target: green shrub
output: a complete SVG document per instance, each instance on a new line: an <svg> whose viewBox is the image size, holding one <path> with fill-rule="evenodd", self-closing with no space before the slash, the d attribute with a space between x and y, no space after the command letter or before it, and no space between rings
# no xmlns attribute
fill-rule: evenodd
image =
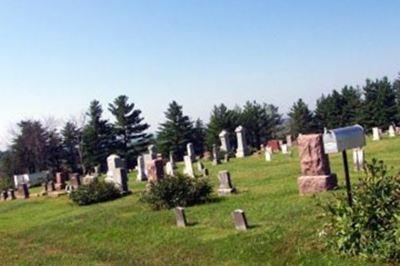
<svg viewBox="0 0 400 266"><path fill-rule="evenodd" d="M211 186L206 178L191 178L183 176L179 176L175 177L168 177L156 183L149 183L149 187L141 194L141 201L150 204L152 208L156 210L165 209L169 209L178 206L190 206L196 204L207 202L211 196L212 190Z"/></svg>
<svg viewBox="0 0 400 266"><path fill-rule="evenodd" d="M339 252L352 256L359 256L374 260L381 260L395 262L400 262L400 175L392 176L388 175L386 167L382 161L378 161L374 159L366 168L366 174L360 180L353 190L353 207L349 207L346 196L344 192L337 194L334 200L324 206L325 213L329 220L322 234L326 240L328 245Z"/></svg>
<svg viewBox="0 0 400 266"><path fill-rule="evenodd" d="M121 197L120 191L113 184L102 181L96 180L89 184L82 185L76 190L71 193L70 197L72 201L79 205L87 205L95 203L109 201Z"/></svg>

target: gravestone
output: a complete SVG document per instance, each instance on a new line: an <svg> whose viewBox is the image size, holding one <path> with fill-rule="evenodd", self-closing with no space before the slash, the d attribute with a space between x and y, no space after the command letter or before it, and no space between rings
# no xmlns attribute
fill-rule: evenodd
<svg viewBox="0 0 400 266"><path fill-rule="evenodd" d="M292 136L291 135L287 135L286 138L286 143L289 148L291 148L293 144L292 141Z"/></svg>
<svg viewBox="0 0 400 266"><path fill-rule="evenodd" d="M81 179L79 173L73 173L72 175L71 173L70 179L70 183L73 187L74 189L78 189L81 184Z"/></svg>
<svg viewBox="0 0 400 266"><path fill-rule="evenodd" d="M164 178L163 160L159 159L155 159L154 161L153 159L149 165L147 165L148 181L149 182L155 183Z"/></svg>
<svg viewBox="0 0 400 266"><path fill-rule="evenodd" d="M149 145L148 150L149 154L151 159L153 160L157 159L157 151L155 145Z"/></svg>
<svg viewBox="0 0 400 266"><path fill-rule="evenodd" d="M2 194L2 198L4 201L8 199L8 192L6 188L5 190L3 190L1 194Z"/></svg>
<svg viewBox="0 0 400 266"><path fill-rule="evenodd" d="M50 190L52 192L56 191L56 187L54 181L52 180L51 179L48 183L48 190Z"/></svg>
<svg viewBox="0 0 400 266"><path fill-rule="evenodd" d="M390 125L388 130L389 136L390 137L395 137L396 136L396 132L394 126L392 125Z"/></svg>
<svg viewBox="0 0 400 266"><path fill-rule="evenodd" d="M279 142L278 140L269 140L267 143L267 147L271 148L272 150L272 152L278 152L280 151L280 147Z"/></svg>
<svg viewBox="0 0 400 266"><path fill-rule="evenodd" d="M99 178L91 175L87 175L83 178L82 182L83 181L82 183L85 185L87 185L93 182Z"/></svg>
<svg viewBox="0 0 400 266"><path fill-rule="evenodd" d="M176 207L175 209L177 225L179 227L186 227L187 225L187 221L185 213L185 209L182 207Z"/></svg>
<svg viewBox="0 0 400 266"><path fill-rule="evenodd" d="M246 216L244 211L240 209L233 211L233 216L235 227L236 229L241 231L245 231L249 228Z"/></svg>
<svg viewBox="0 0 400 266"><path fill-rule="evenodd" d="M218 177L220 183L218 191L218 194L221 196L228 195L236 191L237 190L233 187L230 174L228 171L220 171Z"/></svg>
<svg viewBox="0 0 400 266"><path fill-rule="evenodd" d="M231 149L229 139L229 134L226 130L222 130L220 134L219 133L220 142L221 140L221 145L220 149L223 151L227 153L230 152Z"/></svg>
<svg viewBox="0 0 400 266"><path fill-rule="evenodd" d="M236 157L238 158L242 158L248 155L249 153L249 151L246 140L246 133L245 129L241 126L238 126L235 131L237 136L237 146Z"/></svg>
<svg viewBox="0 0 400 266"><path fill-rule="evenodd" d="M364 165L364 150L361 148L356 148L358 149L353 149L353 161L354 169L357 171L359 171L363 169Z"/></svg>
<svg viewBox="0 0 400 266"><path fill-rule="evenodd" d="M191 156L184 156L184 174L188 176L193 178L195 177L193 168L192 161L190 157Z"/></svg>
<svg viewBox="0 0 400 266"><path fill-rule="evenodd" d="M40 194L43 196L48 195L49 182L48 181L44 181L43 183L42 181L42 190Z"/></svg>
<svg viewBox="0 0 400 266"><path fill-rule="evenodd" d="M193 145L192 143L188 143L187 146L187 154L190 158L192 161L193 163L196 160L195 155L195 154L194 150Z"/></svg>
<svg viewBox="0 0 400 266"><path fill-rule="evenodd" d="M331 190L337 187L337 179L336 175L331 173L328 155L324 153L323 139L321 134L310 134L308 135L300 135L298 138L298 143L302 176L298 178L298 183L299 191L301 195L312 193L316 193L328 190Z"/></svg>
<svg viewBox="0 0 400 266"><path fill-rule="evenodd" d="M215 167L215 165L219 165L220 163L219 152L218 148L216 144L213 144L212 155L213 153L213 161L212 163Z"/></svg>
<svg viewBox="0 0 400 266"><path fill-rule="evenodd" d="M279 140L278 143L279 143L279 147L283 147L281 146L284 144L282 140Z"/></svg>
<svg viewBox="0 0 400 266"><path fill-rule="evenodd" d="M25 199L28 199L30 195L29 193L29 189L28 184L24 183L26 184L22 184L23 195Z"/></svg>
<svg viewBox="0 0 400 266"><path fill-rule="evenodd" d="M63 172L57 172L56 175L56 180L55 189L58 191L64 190L65 188L66 182L65 184L67 177L67 173Z"/></svg>
<svg viewBox="0 0 400 266"><path fill-rule="evenodd" d="M137 181L141 182L142 181L146 181L147 179L146 171L145 168L145 164L144 157L142 156L138 156L137 161L137 170L138 172L137 177Z"/></svg>
<svg viewBox="0 0 400 266"><path fill-rule="evenodd" d="M197 164L197 169L200 173L204 173L203 172L205 168L204 164L202 162L198 161Z"/></svg>
<svg viewBox="0 0 400 266"><path fill-rule="evenodd" d="M15 190L13 189L9 189L8 192L10 201L11 200L15 200L16 199Z"/></svg>
<svg viewBox="0 0 400 266"><path fill-rule="evenodd" d="M94 168L94 172L93 176L98 177L100 174L100 166L95 166Z"/></svg>
<svg viewBox="0 0 400 266"><path fill-rule="evenodd" d="M125 168L125 161L122 159L117 155L113 154L114 155L110 155L107 159L107 168L108 166L107 176L105 179L106 182L113 183L121 192L122 193L127 193L129 192L128 185L128 179L127 172Z"/></svg>
<svg viewBox="0 0 400 266"><path fill-rule="evenodd" d="M265 160L267 161L271 161L272 159L272 154L271 149L268 149L268 147L265 151Z"/></svg>
<svg viewBox="0 0 400 266"><path fill-rule="evenodd" d="M373 141L379 141L380 139L380 131L378 127L375 127L372 129L373 133Z"/></svg>
<svg viewBox="0 0 400 266"><path fill-rule="evenodd" d="M281 146L282 154L288 154L289 153L287 144L284 144Z"/></svg>
<svg viewBox="0 0 400 266"><path fill-rule="evenodd" d="M167 162L166 165L166 175L169 176L174 177L175 175L174 167L173 166L171 162Z"/></svg>

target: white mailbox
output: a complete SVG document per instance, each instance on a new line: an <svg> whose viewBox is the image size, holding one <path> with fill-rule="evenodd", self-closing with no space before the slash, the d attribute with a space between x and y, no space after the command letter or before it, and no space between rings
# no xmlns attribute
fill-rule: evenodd
<svg viewBox="0 0 400 266"><path fill-rule="evenodd" d="M348 149L360 148L366 145L365 135L363 127L359 125L355 125L353 126L345 127L326 131L323 136L324 148L326 154L342 152Z"/></svg>

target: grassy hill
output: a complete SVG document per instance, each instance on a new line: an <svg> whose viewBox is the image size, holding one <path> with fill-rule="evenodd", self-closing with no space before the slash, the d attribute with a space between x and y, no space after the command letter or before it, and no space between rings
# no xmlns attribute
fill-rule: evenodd
<svg viewBox="0 0 400 266"><path fill-rule="evenodd" d="M192 207L187 209L188 220L195 225L184 229L175 227L175 215L173 210L154 212L145 205L138 202L139 194L146 184L135 183L135 175L130 176L130 187L133 191L133 195L111 202L85 207L74 206L66 196L54 199L44 197L0 203L0 257L1 265L13 264L104 265L265 265L365 265L365 261L342 257L324 248L323 243L318 234L324 221L313 197L299 197L296 180L300 173L298 157L296 151L291 157L276 155L271 162L265 162L263 155L231 160L229 163L215 167L207 163L215 189L217 188L217 174L219 170L229 170L239 193L209 204ZM373 157L385 160L388 165L395 167L392 171L400 170L400 138L384 139L379 142L369 142L366 151L367 160ZM237 232L233 226L231 212L239 208L245 209L251 228L248 232ZM331 164L333 172L337 173L342 187L344 183L341 156L331 156ZM354 182L357 178L357 174L352 172L351 177ZM330 193L320 194L324 200Z"/></svg>

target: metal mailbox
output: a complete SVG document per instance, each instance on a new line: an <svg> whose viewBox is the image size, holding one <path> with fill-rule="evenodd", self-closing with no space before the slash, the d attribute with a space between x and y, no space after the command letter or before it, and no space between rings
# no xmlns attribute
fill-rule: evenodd
<svg viewBox="0 0 400 266"><path fill-rule="evenodd" d="M326 131L323 136L324 148L326 154L342 152L348 149L360 148L366 145L364 130L362 126L358 125L353 126L345 127Z"/></svg>

